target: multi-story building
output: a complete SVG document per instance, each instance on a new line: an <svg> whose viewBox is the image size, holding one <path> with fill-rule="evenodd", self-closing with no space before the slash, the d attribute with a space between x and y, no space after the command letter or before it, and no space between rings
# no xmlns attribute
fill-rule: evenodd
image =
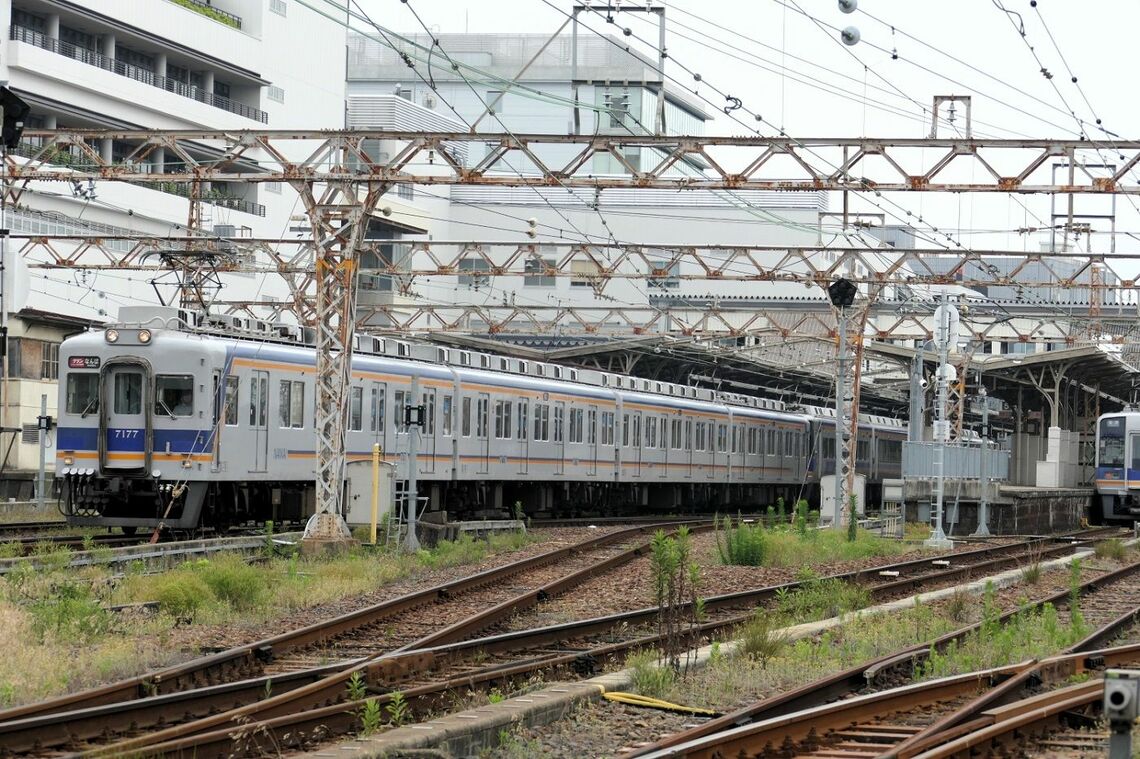
<svg viewBox="0 0 1140 759"><path fill-rule="evenodd" d="M660 78L656 62L616 41L589 34L550 36L534 34L440 34L435 49L425 35L386 39L356 32L349 34L348 91L349 103L400 98L419 111L433 113L460 131L559 134L652 134L663 121L666 134L701 135L712 116L705 100ZM541 257L526 263L536 271L532 276L479 277L487 261L469 260L461 265L473 273L417 279L414 300L438 303L511 302L522 304L608 305L619 304L647 305L656 293L706 295L707 284L682 278L698 270L696 263L673 265L667 275L655 280L615 279L596 289L596 265L585 259L572 264L583 276L555 278L538 274L556 241L609 240L669 244L816 244L821 212L826 210L827 193L726 192L641 190L571 191L564 188L409 187L423 197L447 199L446 223L432 229L435 239L524 241L532 230ZM653 167L665 157L654 149L638 148L621 156L599 155L583 170L595 175L616 175ZM724 281L716 287L726 295L755 295L762 290L776 292L789 286ZM545 146L536 153L551 166L571 160L581 146ZM534 173L529 160L499 161L489 172ZM694 158L669 170L674 174L698 176L708 167ZM481 160L489 146L469 142L469 165ZM425 82L409 71L404 55L416 60L417 70L432 76ZM395 121L379 119L368 125L395 128ZM402 298L393 294L389 301L399 306Z"/></svg>
<svg viewBox="0 0 1140 759"><path fill-rule="evenodd" d="M180 129L337 128L344 127L345 25L294 0L154 0L126 3L121 0L0 0L0 18L8 23L0 45L0 78L32 108L25 128ZM173 297L176 280L152 286L153 275L127 271L33 270L27 300L28 320L15 314L7 370L12 386L3 388L0 427L21 429L39 414L39 391L17 392L16 381L30 382L33 347L48 355L64 332L86 322L113 318L121 305ZM146 186L115 182L78 183L37 183L24 194L19 207L7 209L7 225L14 234L179 234L189 221L188 188L175 182ZM278 184L215 183L203 189L202 231L225 235L282 237L301 211L292 188ZM223 299L270 298L286 293L280 279L233 272L223 275ZM5 468L23 467L39 458L31 435L21 435ZM150 156L152 171L180 170L180 157L158 150ZM106 139L97 147L105 160L118 160L131 152L131 145ZM58 151L50 162L65 168L83 163L80 154ZM39 314L58 314L65 322L45 324ZM17 156L37 148L29 139L16 150ZM11 433L0 435L0 450L7 447ZM54 415L55 390L50 391L50 413ZM212 148L201 144L198 152L208 157Z"/></svg>

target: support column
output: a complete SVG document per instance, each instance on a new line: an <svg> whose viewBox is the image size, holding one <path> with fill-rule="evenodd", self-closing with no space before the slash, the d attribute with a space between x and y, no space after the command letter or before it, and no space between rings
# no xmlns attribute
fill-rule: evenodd
<svg viewBox="0 0 1140 759"><path fill-rule="evenodd" d="M53 39L59 39L60 18L58 14L50 14L45 17L45 28L44 35Z"/></svg>
<svg viewBox="0 0 1140 759"><path fill-rule="evenodd" d="M114 59L116 55L116 50L117 44L115 35L111 34L103 35L100 41L100 53L110 59Z"/></svg>
<svg viewBox="0 0 1140 759"><path fill-rule="evenodd" d="M160 53L155 56L155 75L166 78L168 61L166 53Z"/></svg>
<svg viewBox="0 0 1140 759"><path fill-rule="evenodd" d="M315 270L317 315L316 368L316 512L306 526L302 548L310 551L347 545L351 542L351 534L344 519L345 444L356 310L358 249L364 240L369 220L380 197L390 186L382 183L328 182L318 196L312 183L299 180L291 183L304 203L312 228ZM333 144L321 160L345 163L351 152L347 137L341 146Z"/></svg>

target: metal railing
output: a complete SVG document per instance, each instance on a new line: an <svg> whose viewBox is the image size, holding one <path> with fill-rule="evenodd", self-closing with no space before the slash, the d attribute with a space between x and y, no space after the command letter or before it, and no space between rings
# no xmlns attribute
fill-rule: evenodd
<svg viewBox="0 0 1140 759"><path fill-rule="evenodd" d="M201 202L250 214L264 217L267 213L264 205L235 197L207 192L200 197ZM138 183L150 189L156 189L163 192L189 198L190 194L190 187L187 183L175 182L161 182L157 184L151 183Z"/></svg>
<svg viewBox="0 0 1140 759"><path fill-rule="evenodd" d="M253 107L207 91L203 89L109 57L82 47L51 37L22 26L13 25L10 29L10 39L28 44L114 73L262 123L268 123L267 113Z"/></svg>
<svg viewBox="0 0 1140 759"><path fill-rule="evenodd" d="M241 17L229 12L216 8L207 0L177 0L176 4L184 6L196 6L189 9L208 17L214 17L219 22L237 29L241 29L242 25L242 21ZM201 11L196 10L201 7Z"/></svg>
<svg viewBox="0 0 1140 759"><path fill-rule="evenodd" d="M982 448L977 445L946 443L944 456L943 475L946 479L978 479L981 475L981 464ZM934 442L914 442L908 441L903 444L902 475L906 478L929 479L937 475L937 460L939 444ZM991 447L988 451L986 478L991 481L1003 481L1009 479L1010 451Z"/></svg>

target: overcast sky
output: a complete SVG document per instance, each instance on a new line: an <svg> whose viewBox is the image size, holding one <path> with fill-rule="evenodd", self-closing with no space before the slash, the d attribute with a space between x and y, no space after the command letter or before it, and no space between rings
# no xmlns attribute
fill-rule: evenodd
<svg viewBox="0 0 1140 759"><path fill-rule="evenodd" d="M1094 120L1124 139L1134 137L1138 105L1130 87L1140 20L1140 3L1133 0L1096 1L1042 0L1033 8L1028 0L1006 0L1003 11L994 0L859 0L859 11L845 16L833 0L671 0L666 3L668 74L721 106L725 98L712 87L740 98L744 108L737 112L745 126L721 116L706 130L711 134L742 134L757 122L746 111L762 115L765 135L780 127L795 137L831 136L922 137L930 131L928 110L934 95L965 94L973 96L974 134L985 137L1077 137L1080 131L1072 109L1094 139L1104 139ZM376 21L400 33L423 32L411 8L434 30L445 32L554 32L573 5L566 0L410 0L359 0ZM995 194L940 197L915 193L880 200L888 210L899 214L902 206L976 246L1036 250L1047 237L1022 235L1012 230L1049 221L1049 198ZM591 29L618 34L628 26L631 43L652 54L636 37L656 41L657 30L639 13L617 13L611 26L600 13L580 16ZM1140 232L1140 203L1121 198L1117 204L1117 230ZM836 28L858 26L863 40L851 48L839 43ZM1110 209L1107 199L1086 199L1078 209L1099 213ZM1138 240L1118 235L1118 251L1140 251ZM1092 250L1107 252L1108 235L1094 236ZM699 85L686 68L702 74ZM1053 77L1050 82L1040 71L1042 64Z"/></svg>

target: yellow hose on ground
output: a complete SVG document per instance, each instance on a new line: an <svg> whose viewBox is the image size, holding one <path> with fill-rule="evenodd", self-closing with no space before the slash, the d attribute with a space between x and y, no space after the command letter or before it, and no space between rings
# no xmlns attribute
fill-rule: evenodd
<svg viewBox="0 0 1140 759"><path fill-rule="evenodd" d="M605 699L615 702L641 707L690 714L714 717L721 716L719 712L698 707L680 705L654 698L632 693L622 692L607 692L603 694Z"/></svg>

